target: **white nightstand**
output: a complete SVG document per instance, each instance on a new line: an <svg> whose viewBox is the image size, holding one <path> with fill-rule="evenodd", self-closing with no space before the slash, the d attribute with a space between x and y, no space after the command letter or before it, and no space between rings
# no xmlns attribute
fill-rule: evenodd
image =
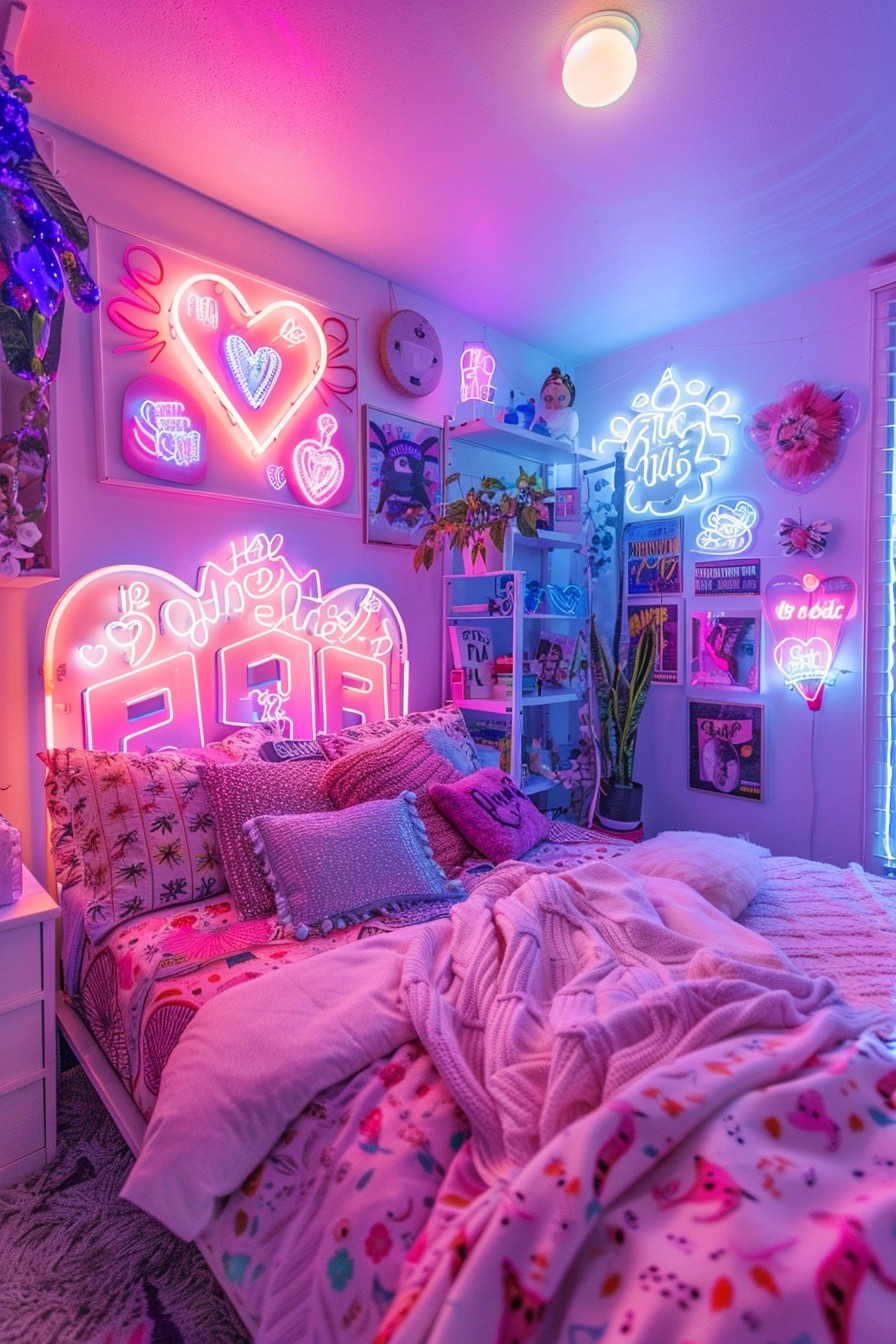
<svg viewBox="0 0 896 1344"><path fill-rule="evenodd" d="M24 870L22 898L10 905L0 905L0 1186L14 1183L51 1161L56 1149L56 1046L54 1009L56 952L55 923L60 907L28 871Z"/></svg>

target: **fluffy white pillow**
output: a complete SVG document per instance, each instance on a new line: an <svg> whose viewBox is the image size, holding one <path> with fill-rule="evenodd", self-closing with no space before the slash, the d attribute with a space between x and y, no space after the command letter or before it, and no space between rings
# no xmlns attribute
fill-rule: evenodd
<svg viewBox="0 0 896 1344"><path fill-rule="evenodd" d="M740 838L693 831L667 831L632 848L614 861L629 871L647 876L667 877L691 886L714 906L733 919L739 916L758 892L763 880L762 858L770 856L770 851Z"/></svg>

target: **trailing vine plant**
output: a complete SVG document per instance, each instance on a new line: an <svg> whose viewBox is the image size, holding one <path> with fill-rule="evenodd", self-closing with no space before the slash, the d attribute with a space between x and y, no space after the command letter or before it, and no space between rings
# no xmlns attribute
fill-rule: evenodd
<svg viewBox="0 0 896 1344"><path fill-rule="evenodd" d="M49 387L56 375L59 363L65 288L81 311L95 311L101 297L80 256L90 242L86 222L69 196L38 153L29 128L27 78L16 74L0 61L0 351L11 372L31 385L20 401L21 425L0 436L0 578L49 567L40 521L47 510L49 493Z"/></svg>

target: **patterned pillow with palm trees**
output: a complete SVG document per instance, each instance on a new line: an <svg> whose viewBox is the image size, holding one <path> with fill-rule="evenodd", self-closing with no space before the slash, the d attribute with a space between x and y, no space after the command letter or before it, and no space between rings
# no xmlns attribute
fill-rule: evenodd
<svg viewBox="0 0 896 1344"><path fill-rule="evenodd" d="M94 943L122 921L144 912L217 896L227 890L211 806L199 772L202 754L172 750L146 754L93 751L77 748L60 748L38 753L47 768L46 792L69 810L70 824L68 847L76 855L87 937ZM258 750L259 741L240 754Z"/></svg>

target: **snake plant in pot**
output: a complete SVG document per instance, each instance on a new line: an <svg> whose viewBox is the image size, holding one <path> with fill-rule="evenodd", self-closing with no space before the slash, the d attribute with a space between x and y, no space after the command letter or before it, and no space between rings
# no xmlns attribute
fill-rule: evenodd
<svg viewBox="0 0 896 1344"><path fill-rule="evenodd" d="M612 503L605 515L613 521L613 536L610 548L615 585L612 635L606 638L593 612L590 619L589 646L591 669L590 701L592 716L597 718L596 746L599 754L598 791L596 809L599 822L611 829L634 829L641 821L642 786L633 778L634 758L639 724L653 678L657 648L657 629L650 623L636 637L623 639L624 590L626 575L623 545L625 483L623 458L618 454L614 466Z"/></svg>
<svg viewBox="0 0 896 1344"><path fill-rule="evenodd" d="M606 641L594 616L591 617L589 636L594 692L599 721L600 787L597 809L598 820L612 829L634 829L641 821L642 785L633 779L634 757L639 723L652 681L657 648L655 627L649 624L636 640L621 645L621 603L616 618L612 644Z"/></svg>

